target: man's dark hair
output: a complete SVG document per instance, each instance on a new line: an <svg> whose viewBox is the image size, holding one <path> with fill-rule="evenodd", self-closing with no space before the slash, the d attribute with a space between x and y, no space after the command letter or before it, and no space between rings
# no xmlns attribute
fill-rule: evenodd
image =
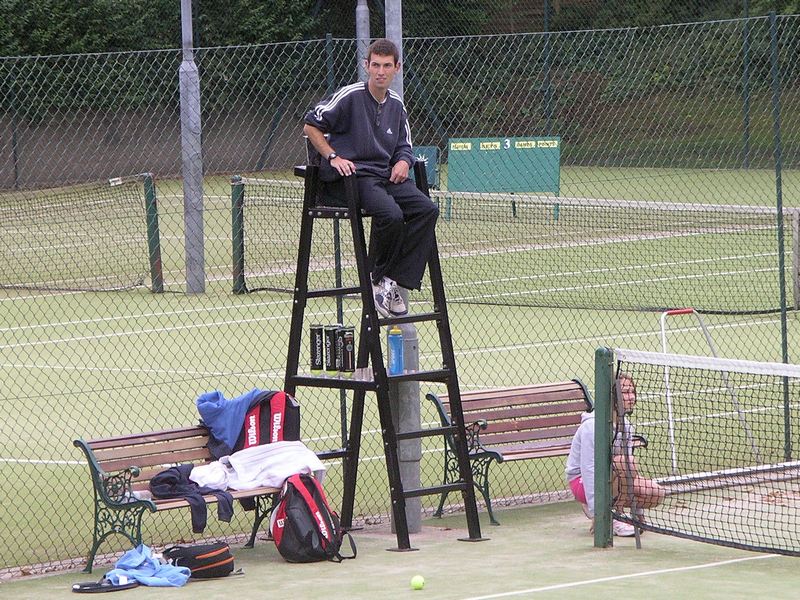
<svg viewBox="0 0 800 600"><path fill-rule="evenodd" d="M384 38L379 38L372 42L368 48L367 53L367 62L370 61L373 54L380 56L393 56L394 62L395 64L399 63L400 58L399 55L399 51L397 47L391 40Z"/></svg>

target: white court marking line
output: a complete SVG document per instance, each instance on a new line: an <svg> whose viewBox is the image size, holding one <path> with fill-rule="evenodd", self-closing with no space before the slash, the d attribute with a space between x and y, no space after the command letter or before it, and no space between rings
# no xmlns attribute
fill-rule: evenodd
<svg viewBox="0 0 800 600"><path fill-rule="evenodd" d="M57 465L82 466L87 463L84 461L45 459L26 459L0 458L0 463L19 464L34 464ZM310 437L305 441L309 442L339 439L340 435L330 434L332 435ZM363 461L367 462L386 459L384 455L361 456L359 462ZM423 449L422 454L440 453L444 452L443 448L435 448L431 449ZM376 435L380 433L381 429L365 429L361 434ZM438 421L432 421L428 422L423 422L422 426L428 427L438 425ZM341 459L329 460L329 465L342 465Z"/></svg>
<svg viewBox="0 0 800 600"><path fill-rule="evenodd" d="M21 464L31 464L54 465L58 465L81 466L86 464L86 461L61 460L30 459L29 459L0 458L0 463Z"/></svg>
<svg viewBox="0 0 800 600"><path fill-rule="evenodd" d="M507 292L495 294L485 294L478 296L455 297L454 301L480 300L490 298L532 295L542 295L555 292L575 291L579 292L594 289L624 286L634 286L641 287L645 284L702 279L708 279L712 277L722 277L734 275L749 274L760 272L773 272L774 268L755 269L735 271L718 272L711 274L702 274L652 278L648 279L620 281L587 285L581 285L530 290L515 292Z"/></svg>
<svg viewBox="0 0 800 600"><path fill-rule="evenodd" d="M728 256L716 258L698 259L683 261L671 261L638 265L623 265L612 267L597 267L582 271L568 271L545 273L538 273L534 275L517 276L491 279L462 283L450 283L448 287L459 287L479 285L486 285L509 282L527 281L557 277L580 276L592 274L617 273L627 271L638 271L666 267L679 267L702 264L760 258L774 255L765 253L734 256Z"/></svg>
<svg viewBox="0 0 800 600"><path fill-rule="evenodd" d="M283 375L283 371L276 370L260 371L209 371L178 369L156 369L109 367L95 367L27 364L21 363L1 363L0 368L29 369L99 372L118 372L148 374L168 374L214 376L245 376L256 375L260 377L278 377ZM652 331L621 334L612 334L608 336L594 336L586 338L575 338L564 340L557 340L469 350L455 350L456 356L482 355L487 353L506 352L537 348L545 348L608 340L609 338L622 340L642 338L657 335L659 331ZM710 326L710 330L772 325L778 322L777 320L765 320L752 323L727 324ZM423 352L419 357L424 359L439 358L439 352ZM672 330L676 333L686 333L696 331L690 327Z"/></svg>
<svg viewBox="0 0 800 600"><path fill-rule="evenodd" d="M188 309L129 314L115 316L57 322L32 325L24 325L4 328L0 328L0 332L32 330L54 327L62 327L72 325L85 325L95 323L103 323L144 318L145 319L156 317L178 316L202 313L211 313L226 310L233 310L243 308L255 308L276 305L291 305L291 299L285 300L275 300L250 304L237 304L221 306L204 307Z"/></svg>
<svg viewBox="0 0 800 600"><path fill-rule="evenodd" d="M269 322L279 320L285 321L290 318L282 314L277 316L248 319L239 319L235 321L215 321L190 325L133 330L86 336L81 336L70 338L51 339L32 342L23 342L16 344L0 345L0 350L27 347L31 347L61 343L88 341L103 339L118 338L149 334L192 330L217 327L233 327L245 324ZM326 312L307 313L311 316L320 316L330 314ZM356 308L345 312L356 312Z"/></svg>
<svg viewBox="0 0 800 600"><path fill-rule="evenodd" d="M678 567L614 576L593 579L526 589L474 597L465 598L464 600L485 600L523 595L555 590L571 588L634 578L711 568L748 561L772 558L779 556L774 554L763 555L746 557L683 567Z"/></svg>
<svg viewBox="0 0 800 600"><path fill-rule="evenodd" d="M632 332L621 334L598 335L584 338L574 338L567 340L555 340L505 346L497 346L489 348L480 348L469 350L456 350L455 355L461 356L510 351L535 348L544 348L572 344L602 341L610 339L636 339L659 334L660 331L653 330L644 332ZM732 329L746 327L753 327L765 325L772 325L779 323L778 319L756 321L749 323L731 323L709 326L709 330L726 329ZM694 332L697 328L686 327L670 331L676 333L683 333ZM423 353L420 357L429 358L437 356L433 353Z"/></svg>

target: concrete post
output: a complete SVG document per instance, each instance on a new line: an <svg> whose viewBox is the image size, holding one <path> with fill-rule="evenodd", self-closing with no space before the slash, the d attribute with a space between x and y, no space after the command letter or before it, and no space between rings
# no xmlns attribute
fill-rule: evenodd
<svg viewBox="0 0 800 600"><path fill-rule="evenodd" d="M203 215L203 176L201 134L201 118L199 73L193 57L192 22L191 0L181 0L181 14L183 59L179 68L182 168L184 205L186 281L186 293L203 293L205 289Z"/></svg>
<svg viewBox="0 0 800 600"><path fill-rule="evenodd" d="M406 381L408 382L390 383L389 390L392 416L396 431L403 432L421 430L420 391L419 381ZM422 452L421 439L401 440L398 445L399 470L404 489L421 488L420 467ZM416 327L412 324L400 324L403 335L404 371L419 371L419 351ZM406 498L406 520L409 533L417 533L421 531L421 498ZM408 307L410 293L401 287L401 294Z"/></svg>
<svg viewBox="0 0 800 600"><path fill-rule="evenodd" d="M403 46L402 23L402 0L386 0L385 5L385 25L386 37L397 45L399 52L401 63L403 60ZM402 70L395 77L390 87L402 97L404 89L403 80L403 73Z"/></svg>
<svg viewBox="0 0 800 600"><path fill-rule="evenodd" d="M356 11L356 15L357 61L359 77L360 81L366 81L368 77L365 65L367 49L370 43L370 33L369 8L366 0L358 0Z"/></svg>

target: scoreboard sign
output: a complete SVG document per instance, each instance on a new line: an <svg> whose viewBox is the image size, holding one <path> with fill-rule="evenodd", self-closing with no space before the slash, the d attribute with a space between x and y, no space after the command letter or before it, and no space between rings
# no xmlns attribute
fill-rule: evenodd
<svg viewBox="0 0 800 600"><path fill-rule="evenodd" d="M448 155L447 190L454 191L489 192L550 192L558 196L560 188L560 158L561 142L560 137L511 137L507 138L453 138L449 140Z"/></svg>

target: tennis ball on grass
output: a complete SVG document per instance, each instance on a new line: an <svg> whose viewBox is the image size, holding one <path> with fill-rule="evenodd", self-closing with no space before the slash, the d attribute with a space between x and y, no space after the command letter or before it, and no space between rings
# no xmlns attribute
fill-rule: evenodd
<svg viewBox="0 0 800 600"><path fill-rule="evenodd" d="M423 576L419 575L414 575L411 580L411 588L414 590L422 590L425 584L425 580Z"/></svg>

